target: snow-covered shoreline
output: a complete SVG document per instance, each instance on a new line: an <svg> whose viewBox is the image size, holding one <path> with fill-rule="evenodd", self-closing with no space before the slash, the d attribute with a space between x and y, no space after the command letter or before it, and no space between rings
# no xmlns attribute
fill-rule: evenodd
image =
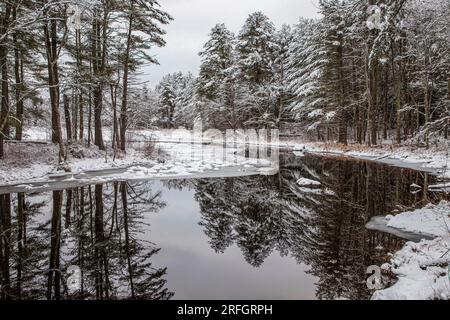
<svg viewBox="0 0 450 320"><path fill-rule="evenodd" d="M285 146L293 149L296 154L307 152L321 154L328 154L378 162L399 167L408 168L421 171L426 171L436 175L440 178L445 179L450 179L450 146L432 147L428 150L424 149L416 149L406 146L395 147L386 145L377 147L369 147L356 144L345 146L337 144L327 143L306 143L302 144L290 143L280 143L281 146Z"/></svg>
<svg viewBox="0 0 450 320"><path fill-rule="evenodd" d="M274 143L269 143L266 145L279 147L279 148L292 151L300 155L306 152L312 153L333 155L359 159L373 161L395 166L430 172L444 179L450 179L450 141L430 146L430 149L420 148L413 145L410 146L406 145L397 146L390 144L385 144L369 147L367 145L355 144L343 145L335 143L315 142L302 142L295 139L282 138ZM132 132L133 136L140 137L144 139L153 139L159 142L191 142L191 137L185 138L180 130L159 130L155 131L147 130L136 130ZM220 141L203 137L202 141L209 143L220 143Z"/></svg>
<svg viewBox="0 0 450 320"><path fill-rule="evenodd" d="M153 147L157 151L151 156L145 155L145 147L129 148L126 154L118 154L115 158L112 151L99 151L96 147L86 148L76 146L76 153L83 153L82 157L69 156L65 165L61 166L57 165L57 147L51 144L36 144L30 143L19 147L15 145L9 151L11 156L0 162L0 190L14 192L39 189L49 189L62 186L64 182L70 185L93 183L102 183L120 180L132 180L173 179L217 177L275 174L278 170L277 164L265 159L247 158L235 149L224 149L218 146L196 146L180 143L160 144L156 143Z"/></svg>
<svg viewBox="0 0 450 320"><path fill-rule="evenodd" d="M426 300L441 299L446 300L450 299L450 277L449 273L450 253L450 202L444 201L437 205L430 204L424 208L402 213L396 216L388 218L388 225L405 231L436 236L434 240L423 240L418 243L409 242L400 250L392 255L391 261L382 266L383 273L394 275L398 280L393 285L385 289L376 291L371 299L378 300Z"/></svg>
<svg viewBox="0 0 450 320"><path fill-rule="evenodd" d="M276 144L266 144L271 147L279 147L284 150L289 150L300 156L304 153L310 153L332 155L379 162L395 166L427 171L445 180L450 179L450 169L448 165L449 149L444 147L432 147L429 151L415 149L405 146L395 148L387 145L371 148L360 145L352 145L346 146L328 143L304 143L289 139L283 140ZM0 160L0 185L4 185L38 179L44 179L50 175L57 174L60 168L57 164L57 147L49 143L41 145L37 145L12 156L14 160ZM182 135L180 131L148 130L136 130L131 132L131 136L144 142L152 141L168 154L167 161L183 171L188 171L198 164L198 159L192 159L191 139ZM152 166L156 164L156 159L149 159L133 148L129 148L127 154L113 158L112 151L105 153L91 147L94 151L88 151L93 155L77 159L73 157L68 159L68 165L72 173L80 174L88 170L101 170L123 168L134 166ZM210 169L216 165L227 166L222 160L224 151L222 145L213 140L203 138L202 142L208 144L202 148L201 154L202 158L206 148L207 158L197 170L201 172ZM27 132L26 136L29 141L35 141L46 142L48 137L45 132L34 128ZM228 148L224 152L230 155L236 153L236 149ZM233 165L240 161L245 166L245 160L236 158L232 160Z"/></svg>

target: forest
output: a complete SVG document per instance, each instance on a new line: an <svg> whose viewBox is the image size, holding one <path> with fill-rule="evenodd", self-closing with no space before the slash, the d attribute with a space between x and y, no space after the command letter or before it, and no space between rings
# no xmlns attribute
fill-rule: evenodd
<svg viewBox="0 0 450 320"><path fill-rule="evenodd" d="M60 162L65 161L67 144L77 143L125 151L127 147L126 132L131 129L143 129L192 127L195 120L201 119L204 127L222 130L242 128L280 128L285 135L296 135L314 141L334 141L342 144L357 143L372 146L384 143L400 144L407 143L429 148L430 144L448 137L450 86L450 68L448 32L450 11L447 0L319 0L320 19L300 18L296 25L284 25L278 29L264 13L258 12L249 15L238 34L233 34L222 22L213 27L199 57L201 64L198 75L178 73L168 74L153 88L140 78L142 67L158 63L151 49L165 45L164 27L174 19L154 0L37 1L5 0L0 5L0 54L1 78L0 157L4 156L4 142L23 139L24 127L35 126L51 128L51 141L58 145ZM105 140L105 127L110 129L111 137Z"/></svg>
<svg viewBox="0 0 450 320"><path fill-rule="evenodd" d="M316 0L317 18L307 18L297 11L294 24L280 24L258 9L246 12L235 31L216 17L205 30L196 54L198 70L170 72L151 84L146 74L159 64L158 50L169 44L168 29L179 17L171 15L169 1L147 0L6 0L0 1L0 299L127 299L166 300L176 297L177 290L189 290L188 298L210 298L209 293L225 293L225 286L210 286L202 293L200 282L191 288L186 284L202 266L186 267L191 261L204 261L210 275L225 277L225 271L249 272L264 279L247 287L259 296L261 283L269 287L267 297L278 298L266 280L274 275L288 276L289 259L308 270L297 270L292 279L314 277L313 296L319 299L366 299L377 296L366 282L368 266L381 266L395 290L380 290L381 297L404 298L448 299L447 267L449 186L450 60L450 2L446 0ZM171 140L174 129L192 129L199 121L204 129L229 130L258 129L265 133L278 128L280 142L259 137L257 154L248 150L253 141L233 145L187 138L186 131ZM367 228L367 223L380 216L386 227L397 217L411 223L400 230L424 239L416 246L391 231ZM284 259L274 273L265 277L263 266L274 256ZM74 294L70 289L70 271L78 266L80 286ZM163 264L159 257L170 257L170 250L178 250L175 258ZM245 293L240 282L233 298ZM276 165L263 159L268 150ZM232 259L217 262L233 249ZM306 285L295 293L306 294ZM182 285L174 285L182 277Z"/></svg>

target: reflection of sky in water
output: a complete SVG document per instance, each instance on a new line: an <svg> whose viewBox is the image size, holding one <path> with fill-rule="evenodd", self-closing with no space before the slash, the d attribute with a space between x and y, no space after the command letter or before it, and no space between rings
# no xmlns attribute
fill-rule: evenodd
<svg viewBox="0 0 450 320"><path fill-rule="evenodd" d="M194 198L195 190L169 190L163 187L160 182L154 182L155 190L162 190L162 199L168 205L157 213L152 213L146 221L151 223L150 232L143 236L147 240L154 242L162 250L151 259L157 267L167 267L167 288L175 292L174 299L315 299L315 278L305 273L306 266L297 264L293 257L281 257L275 249L260 268L255 268L246 262L241 251L235 244L227 249L224 254L215 253L208 243L208 238L204 233L202 228L198 223L200 219L200 209Z"/></svg>

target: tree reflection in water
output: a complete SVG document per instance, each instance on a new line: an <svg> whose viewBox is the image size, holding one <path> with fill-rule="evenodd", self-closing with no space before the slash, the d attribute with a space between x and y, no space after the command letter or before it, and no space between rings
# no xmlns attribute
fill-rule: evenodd
<svg viewBox="0 0 450 320"><path fill-rule="evenodd" d="M0 252L1 266L2 299L168 299L174 295L165 286L166 268L154 268L151 262L152 257L161 250L153 244L140 239L139 234L148 231L142 221L144 213L159 211L166 204L161 201L161 192L153 192L150 183L145 183L130 185L124 182L105 185L98 185L44 194L1 195L0 199L2 223L1 228L2 239ZM72 295L67 285L67 275L65 271L71 264L81 268L80 290ZM11 216L11 208L16 215Z"/></svg>
<svg viewBox="0 0 450 320"><path fill-rule="evenodd" d="M366 230L365 225L373 216L425 205L431 200L437 200L438 196L425 191L434 178L425 173L407 169L395 168L371 162L322 157L308 155L303 158L283 156L280 174L269 177L249 177L221 179L206 179L193 182L196 192L196 198L200 205L202 217L201 224L213 250L220 254L235 243L241 249L246 261L255 267L261 266L266 258L275 250L282 256L291 255L300 263L310 265L309 273L317 277L316 296L320 299L365 299L371 296L366 286L366 268L371 265L379 265L386 261L388 252L393 252L403 245L404 241L392 235ZM321 182L320 186L299 186L297 182L301 177ZM421 185L422 191L414 193L409 189L412 184Z"/></svg>
<svg viewBox="0 0 450 320"><path fill-rule="evenodd" d="M299 263L308 265L310 274L317 278L316 297L322 299L367 299L370 295L365 283L367 266L386 262L388 252L393 252L402 246L404 241L391 235L367 230L365 226L370 217L421 206L441 196L424 191L436 179L425 173L368 162L308 155L302 158L284 154L281 163L281 169L278 175L234 178L168 181L163 184L168 189L193 190L201 212L200 224L214 252L221 255L231 246L236 245L241 251L246 262L256 268L261 267L269 256L275 252L283 256L292 256ZM154 182L131 183L117 182L111 184L87 186L69 190L29 194L0 195L0 235L1 299L169 299L175 294L167 289L166 268L155 268L151 259L161 250L155 244L142 240L151 234L150 226L144 222L144 215L161 211L166 205L162 200L162 192L154 190ZM77 266L81 269L80 289L74 294L67 286L67 270L69 266ZM296 182L302 178L318 181L320 185L310 186L300 185ZM412 193L410 189L411 184L422 186L421 191Z"/></svg>

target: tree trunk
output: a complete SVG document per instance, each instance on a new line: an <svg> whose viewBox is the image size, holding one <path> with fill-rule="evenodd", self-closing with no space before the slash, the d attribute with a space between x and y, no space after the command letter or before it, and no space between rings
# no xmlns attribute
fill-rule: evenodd
<svg viewBox="0 0 450 320"><path fill-rule="evenodd" d="M113 113L113 129L112 142L112 146L113 150L117 150L115 149L119 147L120 140L119 135L118 123L117 110L117 84L113 84L115 85L111 85L110 89L111 91L111 97Z"/></svg>
<svg viewBox="0 0 450 320"><path fill-rule="evenodd" d="M69 115L72 121L71 122L71 126L72 137L73 141L76 141L78 136L78 108L77 108L79 104L78 99L78 95L73 92L72 93L72 98L68 102L72 101L70 109L70 103L69 104L69 110L70 110Z"/></svg>
<svg viewBox="0 0 450 320"><path fill-rule="evenodd" d="M105 148L103 137L102 128L102 120L103 98L103 82L101 78L103 74L104 64L103 66L104 59L102 58L102 54L101 50L102 44L100 41L101 24L99 23L98 10L95 10L94 17L93 28L92 43L92 47L93 71L96 83L93 91L94 107L94 144L99 147L100 150L104 150Z"/></svg>
<svg viewBox="0 0 450 320"><path fill-rule="evenodd" d="M347 119L345 101L345 91L344 78L343 59L343 55L342 38L340 44L337 49L338 74L339 96L339 115L338 122L339 120L338 129L338 142L342 144L347 145L348 141L347 126Z"/></svg>
<svg viewBox="0 0 450 320"><path fill-rule="evenodd" d="M53 19L45 21L44 26L44 30L46 46L48 73L49 78L48 83L49 87L52 117L52 142L59 145L59 162L62 162L65 156L65 149L63 141L59 107L60 101L59 73L58 68L58 50L57 45L58 41L57 36L57 21Z"/></svg>
<svg viewBox="0 0 450 320"><path fill-rule="evenodd" d="M429 149L430 143L430 138L429 140L430 132L430 120L431 100L431 95L429 86L428 82L428 78L427 81L425 85L424 94L425 92L424 101L424 106L425 110L424 114L425 118L425 140L426 148Z"/></svg>
<svg viewBox="0 0 450 320"><path fill-rule="evenodd" d="M18 193L17 198L17 227L18 231L17 236L17 280L17 293L19 300L22 295L22 281L23 259L24 249L26 241L26 227L25 204L25 193Z"/></svg>
<svg viewBox="0 0 450 320"><path fill-rule="evenodd" d="M72 124L70 110L70 104L68 96L65 94L64 93L63 98L64 111L65 117L66 133L67 141L70 143L72 140Z"/></svg>
<svg viewBox="0 0 450 320"><path fill-rule="evenodd" d="M95 268L95 279L96 295L97 299L103 299L105 287L104 289L103 262L104 230L103 191L103 185L95 185L95 251L94 249L96 267Z"/></svg>
<svg viewBox="0 0 450 320"><path fill-rule="evenodd" d="M91 146L92 132L92 96L91 91L89 91L88 104L88 139L87 143L89 148Z"/></svg>
<svg viewBox="0 0 450 320"><path fill-rule="evenodd" d="M47 286L47 299L52 300L54 299L59 300L61 297L61 281L60 258L61 229L61 212L63 197L63 191L53 191L53 210L51 224L51 233L50 256L49 268Z"/></svg>
<svg viewBox="0 0 450 320"><path fill-rule="evenodd" d="M68 190L66 191L66 195L65 222L65 228L67 229L70 227L71 223L71 212L72 208L73 192L72 190Z"/></svg>
<svg viewBox="0 0 450 320"><path fill-rule="evenodd" d="M23 130L23 118L24 106L22 94L24 90L24 86L23 81L24 81L23 60L21 51L19 49L19 45L17 35L15 32L13 37L14 47L14 54L15 88L16 112L16 127L15 140L22 140ZM14 8L13 13L13 19L16 20L17 16L16 8Z"/></svg>
<svg viewBox="0 0 450 320"><path fill-rule="evenodd" d="M127 199L127 183L122 181L120 189L121 191L122 202L124 217L125 244L125 251L127 258L127 264L130 284L131 292L131 297L134 298L135 296L135 291L133 279L133 271L131 259L130 245L129 224L128 210Z"/></svg>
<svg viewBox="0 0 450 320"><path fill-rule="evenodd" d="M124 70L123 79L123 92L121 109L120 116L120 124L121 122L120 131L120 142L121 150L125 152L126 146L126 140L127 118L127 114L128 92L128 86L129 64L129 59L131 46L133 22L133 12L131 12L129 16L128 26L127 45L125 54L124 67L123 65ZM131 7L131 11L133 11L133 1Z"/></svg>
<svg viewBox="0 0 450 320"><path fill-rule="evenodd" d="M79 95L79 139L80 143L83 143L84 135L84 108L83 103L84 103L83 99L83 95L82 90Z"/></svg>
<svg viewBox="0 0 450 320"><path fill-rule="evenodd" d="M6 36L0 43L0 58L1 80L1 99L0 122L0 159L4 157L4 140L9 134L8 116L9 114L9 97L8 74L8 39ZM11 5L8 3L4 4L5 12L1 12L0 32L0 36L7 35L6 34L9 27L11 11Z"/></svg>
<svg viewBox="0 0 450 320"><path fill-rule="evenodd" d="M83 93L83 89L80 85L78 97L79 113L79 139L80 143L83 143L84 135L84 108ZM77 59L77 67L80 74L81 76L82 72L82 65L81 48L80 50L81 42L81 35L80 30L76 30L76 37Z"/></svg>
<svg viewBox="0 0 450 320"><path fill-rule="evenodd" d="M102 122L101 116L102 112L103 96L103 91L99 84L94 90L94 144L101 150L105 150L104 139L103 141Z"/></svg>
<svg viewBox="0 0 450 320"><path fill-rule="evenodd" d="M12 298L10 272L11 238L11 198L9 194L4 195L0 195L0 248L1 252L0 256L1 260L1 296L2 300L8 300Z"/></svg>

